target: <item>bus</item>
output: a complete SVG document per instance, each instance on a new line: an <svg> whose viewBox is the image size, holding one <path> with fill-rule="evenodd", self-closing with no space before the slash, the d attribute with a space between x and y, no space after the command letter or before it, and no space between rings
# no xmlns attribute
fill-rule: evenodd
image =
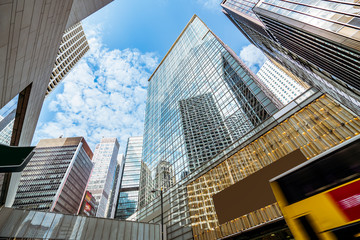
<svg viewBox="0 0 360 240"><path fill-rule="evenodd" d="M301 240L305 240L309 239L314 240L318 239L331 240L339 239L343 240L360 239L360 135L348 140L280 175L270 180L270 184L276 199L287 223L295 238Z"/></svg>

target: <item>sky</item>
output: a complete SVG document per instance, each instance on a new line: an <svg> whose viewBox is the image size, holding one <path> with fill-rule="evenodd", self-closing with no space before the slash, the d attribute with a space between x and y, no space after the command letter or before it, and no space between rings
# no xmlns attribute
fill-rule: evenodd
<svg viewBox="0 0 360 240"><path fill-rule="evenodd" d="M236 52L245 63L256 73L266 59L264 55L249 42L221 11L220 0L133 0L129 1L121 0L116 0L106 6L82 21L83 26L89 45L90 49L61 83L45 100L33 140L32 145L36 145L40 139L48 138L84 136L92 151L103 137L117 137L120 144L120 153L124 153L128 137L142 135L145 115L147 80L150 76L194 14L198 15L221 40Z"/></svg>

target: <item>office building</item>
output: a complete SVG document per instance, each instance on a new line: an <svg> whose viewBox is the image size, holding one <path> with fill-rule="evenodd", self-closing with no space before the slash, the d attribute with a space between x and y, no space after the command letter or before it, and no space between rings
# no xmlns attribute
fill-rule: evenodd
<svg viewBox="0 0 360 240"><path fill-rule="evenodd" d="M198 96L178 101L181 115L182 127L185 141L186 151L189 164L189 171L192 172L210 159L221 150L229 145L232 141L230 134L225 124L214 100L211 94L207 93ZM169 187L172 182L170 179L174 177L169 175L170 171L174 174L171 168L166 171L169 178L166 185L163 186L159 184L158 189L161 187ZM163 169L168 162L165 161L161 161ZM166 170L160 171L157 167L156 173L161 172ZM162 179L164 174L159 174ZM208 129L212 129L212 131L208 131Z"/></svg>
<svg viewBox="0 0 360 240"><path fill-rule="evenodd" d="M352 89L356 89L358 94L360 91L360 83L355 79L360 79L360 70L359 66L360 50L360 32L359 5L355 2L349 2L327 1L323 0L314 2L309 1L305 2L298 0L292 2L288 2L283 0L277 0L273 1L259 1L254 8L255 13L282 46L321 69L328 74L329 74L333 81L338 82L347 88Z"/></svg>
<svg viewBox="0 0 360 240"><path fill-rule="evenodd" d="M41 140L34 149L35 153L21 174L21 178L13 206L15 208L65 213L66 214L78 214L85 194L85 192L93 166L92 160L92 152L83 137L74 137L70 138L46 139Z"/></svg>
<svg viewBox="0 0 360 240"><path fill-rule="evenodd" d="M181 227L190 225L189 213L187 209L186 190L182 183L201 170L204 165L211 164L212 159L228 146L238 140L232 137L247 138L254 133L250 132L257 126L267 121L282 105L260 80L255 76L227 46L219 40L198 17L194 16L190 21L150 78L149 82L145 121L143 156L143 166L141 180L138 217L140 221L160 221L158 208L160 188L164 190L164 208L167 212L166 222L168 236L173 236ZM239 131L235 128L230 129L225 126L228 119L248 127ZM184 232L184 238L191 238L191 230L188 226ZM154 186L157 193L150 193L149 185ZM154 184L147 184L150 180ZM231 131L237 131L234 135Z"/></svg>
<svg viewBox="0 0 360 240"><path fill-rule="evenodd" d="M123 171L121 175L120 188L117 204L115 218L125 220L137 210L138 202L139 191L140 175L141 165L141 161L143 146L143 137L142 136L138 137L130 137L128 140L125 154Z"/></svg>
<svg viewBox="0 0 360 240"><path fill-rule="evenodd" d="M3 118L2 116L0 120L0 144L9 145L10 145L12 134L14 123L15 116L16 112L16 109L13 109L8 115Z"/></svg>
<svg viewBox="0 0 360 240"><path fill-rule="evenodd" d="M2 34L0 38L1 54L0 55L3 66L0 70L0 82L2 82L0 96L0 107L2 107L13 98L20 93L29 101L24 101L22 108L24 112L24 122L22 127L23 131L19 140L21 145L26 145L30 144L45 95L46 90L60 44L64 31L99 9L111 2L111 0L97 1L99 0L91 0L51 1L28 1L24 2L16 0L1 3L0 13L3 19L1 29Z"/></svg>
<svg viewBox="0 0 360 240"><path fill-rule="evenodd" d="M273 64L270 60L267 60L260 69L257 74L256 74L259 78L274 94L281 102L285 105L294 99L306 90L302 85L298 84L298 82L293 79L280 69Z"/></svg>
<svg viewBox="0 0 360 240"><path fill-rule="evenodd" d="M141 162L140 181L139 189L138 204L138 209L140 209L146 206L152 199L153 194L152 191L155 190L155 183L152 176L152 173L148 166L142 161Z"/></svg>
<svg viewBox="0 0 360 240"><path fill-rule="evenodd" d="M89 49L89 46L84 32L80 22L64 31L63 35L56 59L53 70L50 77L50 81L48 87L46 91L46 96L50 93L71 70L75 65ZM16 113L18 95L13 100L9 102L12 106L3 106L8 112L4 119L0 119L0 142L9 146L12 136Z"/></svg>
<svg viewBox="0 0 360 240"><path fill-rule="evenodd" d="M96 200L98 205L97 210L96 217L107 217L111 203L110 195L113 188L114 182L115 171L117 166L117 160L119 148L119 144L116 138L102 138L99 144L97 144L94 153L93 161L94 165L93 171L88 185L87 190L91 192L93 196Z"/></svg>
<svg viewBox="0 0 360 240"><path fill-rule="evenodd" d="M66 76L71 70L75 65L84 55L89 49L89 47L81 22L79 22L64 31L57 55L46 92L46 96L59 84L61 80L65 78Z"/></svg>
<svg viewBox="0 0 360 240"><path fill-rule="evenodd" d="M274 121L258 129L258 134L253 136L247 141L240 141L230 149L218 157L218 162L187 182L187 199L189 207L192 228L195 239L252 239L260 237L264 238L285 239L292 237L269 185L270 179L330 149L347 140L356 136L360 133L360 121L358 116L327 95L310 89L271 118Z"/></svg>
<svg viewBox="0 0 360 240"><path fill-rule="evenodd" d="M295 1L291 2L283 1L263 1L223 0L221 5L225 14L245 36L280 68L291 73L291 77L300 82L302 81L327 93L335 99L359 114L360 110L359 86L355 79L359 78L359 44L357 19L357 3L342 3L334 1Z"/></svg>
<svg viewBox="0 0 360 240"><path fill-rule="evenodd" d="M4 106L0 109L0 144L2 144L10 146L15 144L11 142L12 138L14 139L16 138L16 134L15 133L13 137L13 130L15 119L18 102L18 95L14 98Z"/></svg>
<svg viewBox="0 0 360 240"><path fill-rule="evenodd" d="M161 160L156 167L155 173L154 184L154 189L152 190L159 190L166 191L176 184L176 180L175 175L174 168L168 161L164 160Z"/></svg>
<svg viewBox="0 0 360 240"><path fill-rule="evenodd" d="M124 164L124 154L119 154L117 158L117 163L116 170L114 178L114 182L110 197L110 205L107 218L108 217L113 219L115 216L116 210L118 203L118 199L120 188L121 181L123 172Z"/></svg>
<svg viewBox="0 0 360 240"><path fill-rule="evenodd" d="M14 123L14 140L12 145L17 146L30 146L44 99L49 80L64 31L82 20L94 12L111 2L113 0L77 0L61 1L51 0L27 1L15 0L13 1L2 1L0 4L0 16L2 17L0 29L1 34L0 39L0 109L16 96L20 96L17 107L17 112ZM20 174L12 173L10 185L6 200L6 206L10 207L14 199L16 191L20 178Z"/></svg>

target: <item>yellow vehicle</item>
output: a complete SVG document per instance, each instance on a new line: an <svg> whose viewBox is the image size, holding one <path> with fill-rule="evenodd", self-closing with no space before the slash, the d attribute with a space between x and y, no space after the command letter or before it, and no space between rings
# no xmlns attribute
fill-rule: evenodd
<svg viewBox="0 0 360 240"><path fill-rule="evenodd" d="M342 239L347 240L356 239L360 239L360 136L357 136L352 139L348 140L310 160L270 180L270 184L281 209L285 219L296 240L315 239Z"/></svg>

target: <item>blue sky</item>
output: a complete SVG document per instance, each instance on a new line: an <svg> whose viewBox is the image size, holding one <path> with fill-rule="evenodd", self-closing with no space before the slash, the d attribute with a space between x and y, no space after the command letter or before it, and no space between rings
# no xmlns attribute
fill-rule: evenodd
<svg viewBox="0 0 360 240"><path fill-rule="evenodd" d="M146 96L147 80L156 67L193 15L197 14L222 41L231 47L250 68L256 71L265 60L264 56L253 46L246 39L221 11L220 0L134 0L128 1L116 0L86 19L82 22L90 46L90 50L61 83L46 99L42 110L32 144L36 145L41 138L58 138L61 134L65 137L84 136L92 149L104 137L117 137L121 146L121 153L125 150L126 143L128 136L138 136L143 134L144 115Z"/></svg>

